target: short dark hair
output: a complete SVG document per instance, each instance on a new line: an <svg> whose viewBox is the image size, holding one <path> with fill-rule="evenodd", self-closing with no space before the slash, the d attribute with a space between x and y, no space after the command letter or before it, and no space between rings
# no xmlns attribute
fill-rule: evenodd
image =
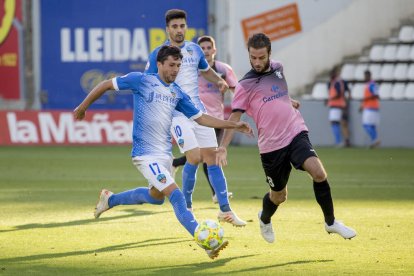
<svg viewBox="0 0 414 276"><path fill-rule="evenodd" d="M186 20L187 22L187 15L185 11L184 10L176 9L171 9L167 11L165 15L166 24L168 27L169 22L174 19L181 19L181 18Z"/></svg>
<svg viewBox="0 0 414 276"><path fill-rule="evenodd" d="M168 60L168 56L172 56L175 60L184 58L183 57L180 48L170 45L165 45L161 47L157 55L157 62L161 62L162 64L167 58Z"/></svg>
<svg viewBox="0 0 414 276"><path fill-rule="evenodd" d="M197 43L198 44L200 45L201 43L206 42L210 42L212 45L214 49L215 47L215 41L213 37L211 36L210 36L204 35L206 36L202 36L198 38Z"/></svg>
<svg viewBox="0 0 414 276"><path fill-rule="evenodd" d="M266 47L269 54L271 50L271 43L269 37L267 36L263 33L259 33L252 35L248 40L247 45L248 51L250 48L251 47L255 49L258 49Z"/></svg>

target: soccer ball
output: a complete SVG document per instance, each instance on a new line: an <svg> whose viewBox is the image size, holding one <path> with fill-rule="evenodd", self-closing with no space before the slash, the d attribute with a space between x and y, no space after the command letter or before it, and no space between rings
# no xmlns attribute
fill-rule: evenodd
<svg viewBox="0 0 414 276"><path fill-rule="evenodd" d="M195 240L199 246L205 249L210 250L215 248L223 243L224 230L223 229L219 222L212 220L207 219L207 220L202 221L196 229L194 236Z"/></svg>

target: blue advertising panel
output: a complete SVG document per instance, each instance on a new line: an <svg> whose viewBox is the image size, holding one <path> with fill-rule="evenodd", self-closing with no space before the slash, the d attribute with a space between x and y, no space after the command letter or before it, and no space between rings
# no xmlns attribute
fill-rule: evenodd
<svg viewBox="0 0 414 276"><path fill-rule="evenodd" d="M96 84L103 80L108 79L116 75L123 75L132 71L143 71L147 61L149 53L167 39L165 31L165 11L175 8L186 10L188 27L186 40L194 40L199 36L205 34L207 29L207 0L177 0L173 1L155 0L70 0L66 1L46 0L41 0L41 69L42 109L74 109L84 98ZM92 105L91 109L132 109L132 98L129 92L108 92Z"/></svg>

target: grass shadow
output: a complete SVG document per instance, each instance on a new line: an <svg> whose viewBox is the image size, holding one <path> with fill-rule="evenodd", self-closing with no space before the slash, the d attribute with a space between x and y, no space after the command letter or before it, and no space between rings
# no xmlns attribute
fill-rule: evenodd
<svg viewBox="0 0 414 276"><path fill-rule="evenodd" d="M33 223L14 226L13 225L13 229L4 230L0 230L0 233L17 231L21 230L36 229L52 228L63 227L73 226L86 225L98 222L102 222L122 219L132 217L139 216L143 216L170 212L172 211L164 211L158 212L146 211L131 209L121 210L128 213L128 214L116 216L99 218L99 220L93 218L89 219L76 220L64 222L54 223Z"/></svg>
<svg viewBox="0 0 414 276"><path fill-rule="evenodd" d="M132 243L128 243L111 246L96 249L76 251L65 252L59 253L50 253L9 258L0 259L0 263L5 263L33 261L37 261L47 259L63 258L66 257L77 256L93 254L96 256L100 253L117 251L145 247L168 245L186 242L188 242L188 239L178 238L170 238L166 238L158 239L150 239L138 242Z"/></svg>

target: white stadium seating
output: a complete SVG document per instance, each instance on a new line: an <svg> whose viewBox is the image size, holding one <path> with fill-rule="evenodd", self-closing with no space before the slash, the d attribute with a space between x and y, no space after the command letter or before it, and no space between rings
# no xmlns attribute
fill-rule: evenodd
<svg viewBox="0 0 414 276"><path fill-rule="evenodd" d="M368 65L366 64L359 64L355 67L354 74L354 80L356 80L360 81L364 80L364 72L368 69Z"/></svg>
<svg viewBox="0 0 414 276"><path fill-rule="evenodd" d="M316 100L324 100L328 99L328 90L327 83L323 83L319 82L320 83L315 83L312 90L312 98Z"/></svg>
<svg viewBox="0 0 414 276"><path fill-rule="evenodd" d="M383 59L384 46L382 45L375 45L371 48L369 56L371 61L382 61Z"/></svg>
<svg viewBox="0 0 414 276"><path fill-rule="evenodd" d="M382 66L381 64L370 64L369 67L369 71L371 72L371 76L373 80L378 80L380 78L380 74Z"/></svg>
<svg viewBox="0 0 414 276"><path fill-rule="evenodd" d="M410 59L410 53L411 47L408 45L399 45L398 48L396 56L396 60L399 61L409 61Z"/></svg>
<svg viewBox="0 0 414 276"><path fill-rule="evenodd" d="M390 83L382 83L379 87L379 91L378 91L380 99L385 100L389 99L391 98L392 86L394 86Z"/></svg>
<svg viewBox="0 0 414 276"><path fill-rule="evenodd" d="M414 26L404 26L400 29L399 36L399 40L402 42L414 42Z"/></svg>
<svg viewBox="0 0 414 276"><path fill-rule="evenodd" d="M364 92L365 84L361 83L357 83L352 87L351 94L351 98L357 100L361 100L363 98L364 94Z"/></svg>
<svg viewBox="0 0 414 276"><path fill-rule="evenodd" d="M394 79L397 80L402 81L400 80L405 80L407 79L408 65L409 64L403 63L397 63L394 70Z"/></svg>
<svg viewBox="0 0 414 276"><path fill-rule="evenodd" d="M396 100L400 100L405 98L405 89L406 87L405 83L397 83L395 84L394 84L392 89L391 94L392 99Z"/></svg>
<svg viewBox="0 0 414 276"><path fill-rule="evenodd" d="M380 75L380 79L383 80L389 80L389 81L393 80L394 76L394 64L384 64L381 69Z"/></svg>
<svg viewBox="0 0 414 276"><path fill-rule="evenodd" d="M412 80L414 80L414 64L411 64L408 69L407 74L407 79Z"/></svg>
<svg viewBox="0 0 414 276"><path fill-rule="evenodd" d="M393 45L389 45L385 46L383 54L383 60L388 61L394 61L396 60L397 50L397 45L391 44Z"/></svg>
<svg viewBox="0 0 414 276"><path fill-rule="evenodd" d="M352 80L354 76L355 65L353 64L345 64L342 66L341 73L341 78L345 80Z"/></svg>
<svg viewBox="0 0 414 276"><path fill-rule="evenodd" d="M410 83L406 86L405 93L405 98L407 99L414 100L414 83Z"/></svg>

